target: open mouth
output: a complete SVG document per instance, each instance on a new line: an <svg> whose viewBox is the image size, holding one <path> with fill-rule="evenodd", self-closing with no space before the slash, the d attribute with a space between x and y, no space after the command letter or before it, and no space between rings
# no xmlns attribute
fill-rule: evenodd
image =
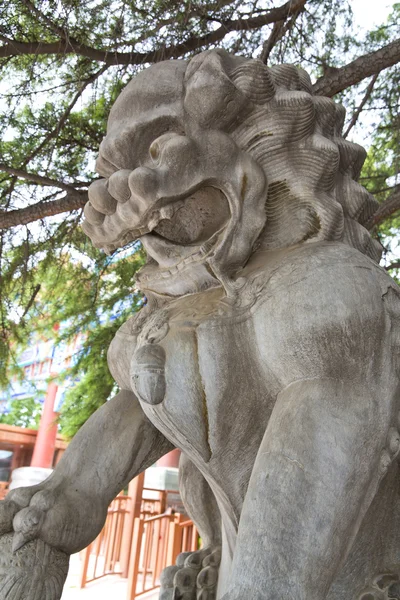
<svg viewBox="0 0 400 600"><path fill-rule="evenodd" d="M230 215L229 205L225 196L219 189L208 186L198 190L183 200L172 203L160 210L159 218L149 223L149 234L157 235L175 244L183 246L197 246L204 243L226 225Z"/></svg>
<svg viewBox="0 0 400 600"><path fill-rule="evenodd" d="M228 201L224 193L218 188L208 185L197 189L181 199L165 199L160 202L161 206L152 207L146 211L136 226L129 228L125 224L134 218L129 200L119 205L117 212L105 218L107 220L99 228L103 231L113 232L112 238L106 244L102 243L101 247L108 253L131 242L141 238L146 248L150 251L154 243L158 249L163 244L169 255L174 245L179 255L181 249L186 248L185 255L190 253L194 248L203 245L225 227L230 218L231 214Z"/></svg>

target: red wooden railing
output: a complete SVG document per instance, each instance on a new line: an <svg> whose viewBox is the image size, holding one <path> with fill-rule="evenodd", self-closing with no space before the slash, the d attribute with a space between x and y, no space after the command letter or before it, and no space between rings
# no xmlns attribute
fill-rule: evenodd
<svg viewBox="0 0 400 600"><path fill-rule="evenodd" d="M9 482L1 481L0 482L0 500L3 500L5 497L8 491Z"/></svg>
<svg viewBox="0 0 400 600"><path fill-rule="evenodd" d="M180 514L165 513L160 515L146 518L142 515L135 520L135 528L132 547L132 558L128 578L128 589L127 600L134 600L142 595L158 588L161 571L167 566L174 564L179 553L196 550L199 546L199 538L197 530L192 521Z"/></svg>
<svg viewBox="0 0 400 600"><path fill-rule="evenodd" d="M82 553L81 587L106 575L119 575L128 578L128 587L127 600L134 600L143 594L159 588L160 573L164 567L174 564L180 552L196 550L199 546L199 535L192 521L179 513L175 513L170 509L166 511L166 502L169 491L143 488L143 476L139 476L130 484L129 495L119 495L110 506L105 526L97 538ZM154 499L143 499L143 491L157 492Z"/></svg>
<svg viewBox="0 0 400 600"><path fill-rule="evenodd" d="M80 583L82 588L88 583L112 574L118 575L122 575L121 556L121 545L123 533L129 511L128 509L130 498L124 495L119 495L112 503L108 510L108 514L105 525L98 537L81 553L82 565Z"/></svg>

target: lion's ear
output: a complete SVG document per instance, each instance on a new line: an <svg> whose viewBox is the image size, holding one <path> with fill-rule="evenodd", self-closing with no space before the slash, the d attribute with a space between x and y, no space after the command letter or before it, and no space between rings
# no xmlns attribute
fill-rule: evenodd
<svg viewBox="0 0 400 600"><path fill-rule="evenodd" d="M259 60L251 59L236 65L235 69L230 74L230 78L235 85L250 101L256 105L262 105L268 102L276 93L276 87L269 70L264 63Z"/></svg>
<svg viewBox="0 0 400 600"><path fill-rule="evenodd" d="M223 50L219 49L206 51L195 57L189 63L185 77L185 95L184 104L186 112L193 118L198 125L209 128L228 129L235 120L244 112L248 112L256 105L264 104L274 96L275 86L267 68L261 61L236 57Z"/></svg>
<svg viewBox="0 0 400 600"><path fill-rule="evenodd" d="M229 63L235 59L222 50L211 50L202 53L191 60L186 71L185 82L185 91L184 106L185 110L196 123L202 127L221 129L227 129L236 118L246 107L248 100L245 95L234 83L229 76Z"/></svg>

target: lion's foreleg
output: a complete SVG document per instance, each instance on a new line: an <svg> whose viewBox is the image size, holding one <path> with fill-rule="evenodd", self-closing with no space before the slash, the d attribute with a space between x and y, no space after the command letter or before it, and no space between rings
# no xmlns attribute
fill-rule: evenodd
<svg viewBox="0 0 400 600"><path fill-rule="evenodd" d="M187 513L195 523L198 529L204 546L214 546L221 545L221 515L214 495L209 485L202 474L186 455L182 454L180 458L179 469L179 484L181 496Z"/></svg>
<svg viewBox="0 0 400 600"><path fill-rule="evenodd" d="M279 395L264 438L260 447L250 481L240 521L237 545L233 561L231 590L223 599L316 600L324 599L353 542L361 520L375 493L388 459L388 453L385 449L388 417L380 402L379 392L366 385L330 379L320 380L313 379L294 382Z"/></svg>
<svg viewBox="0 0 400 600"><path fill-rule="evenodd" d="M14 548L18 548L30 540L38 538L50 545L68 554L81 550L95 538L103 526L107 513L108 504L132 479L173 447L145 416L134 394L123 389L120 393L96 411L84 425L69 445L62 459L50 477L40 485L12 490L5 500L0 503L0 534L14 531Z"/></svg>

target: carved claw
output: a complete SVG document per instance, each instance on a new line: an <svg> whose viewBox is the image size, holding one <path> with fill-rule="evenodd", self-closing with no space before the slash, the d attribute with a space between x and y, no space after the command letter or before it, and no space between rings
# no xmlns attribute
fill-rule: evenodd
<svg viewBox="0 0 400 600"><path fill-rule="evenodd" d="M6 498L5 503L9 503L11 502L17 505L19 510L28 506L33 496L38 493L41 489L41 484L36 486L30 486L18 488L10 491Z"/></svg>
<svg viewBox="0 0 400 600"><path fill-rule="evenodd" d="M13 521L18 511L28 506L33 494L41 488L36 487L22 488L16 489L9 492L5 500L0 501L0 535L14 531L13 530Z"/></svg>
<svg viewBox="0 0 400 600"><path fill-rule="evenodd" d="M10 493L4 502L0 503L0 535L8 533L15 533L11 546L14 554L23 548L30 540L40 539L45 543L66 553L71 554L88 545L101 529L107 513L107 507L100 501L91 503L74 493L70 494L70 487L62 482L54 486L54 480L50 483L48 481L40 485L44 487L35 486L16 490ZM73 522L73 526L67 524Z"/></svg>
<svg viewBox="0 0 400 600"><path fill-rule="evenodd" d="M173 589L165 589L161 591L159 596L159 600L174 600L174 594Z"/></svg>
<svg viewBox="0 0 400 600"><path fill-rule="evenodd" d="M14 532L12 547L12 552L15 553L28 542L38 537L40 527L44 518L44 514L38 509L34 507L28 507L30 508L25 508L18 512L14 518L13 524Z"/></svg>
<svg viewBox="0 0 400 600"><path fill-rule="evenodd" d="M218 570L210 566L205 566L200 572L197 578L197 587L200 589L205 589L210 590L216 588L217 583L218 579Z"/></svg>
<svg viewBox="0 0 400 600"><path fill-rule="evenodd" d="M174 577L179 568L177 565L173 565L167 567L162 570L160 577L160 591L159 600L174 600Z"/></svg>
<svg viewBox="0 0 400 600"><path fill-rule="evenodd" d="M176 565L164 569L160 579L161 586L160 595L160 600L215 600L217 588L219 566L221 558L221 551L220 547L209 547L198 551L181 553L177 558Z"/></svg>
<svg viewBox="0 0 400 600"><path fill-rule="evenodd" d="M193 593L196 588L196 582L198 571L199 570L188 567L184 567L177 572L174 579L174 590L175 594L174 599L178 600L193 600Z"/></svg>
<svg viewBox="0 0 400 600"><path fill-rule="evenodd" d="M0 501L0 535L11 532L13 529L13 520L15 516L19 509L16 503L9 501Z"/></svg>
<svg viewBox="0 0 400 600"><path fill-rule="evenodd" d="M29 541L34 538L27 539L22 533L15 533L13 537L12 548L12 549L13 555Z"/></svg>

